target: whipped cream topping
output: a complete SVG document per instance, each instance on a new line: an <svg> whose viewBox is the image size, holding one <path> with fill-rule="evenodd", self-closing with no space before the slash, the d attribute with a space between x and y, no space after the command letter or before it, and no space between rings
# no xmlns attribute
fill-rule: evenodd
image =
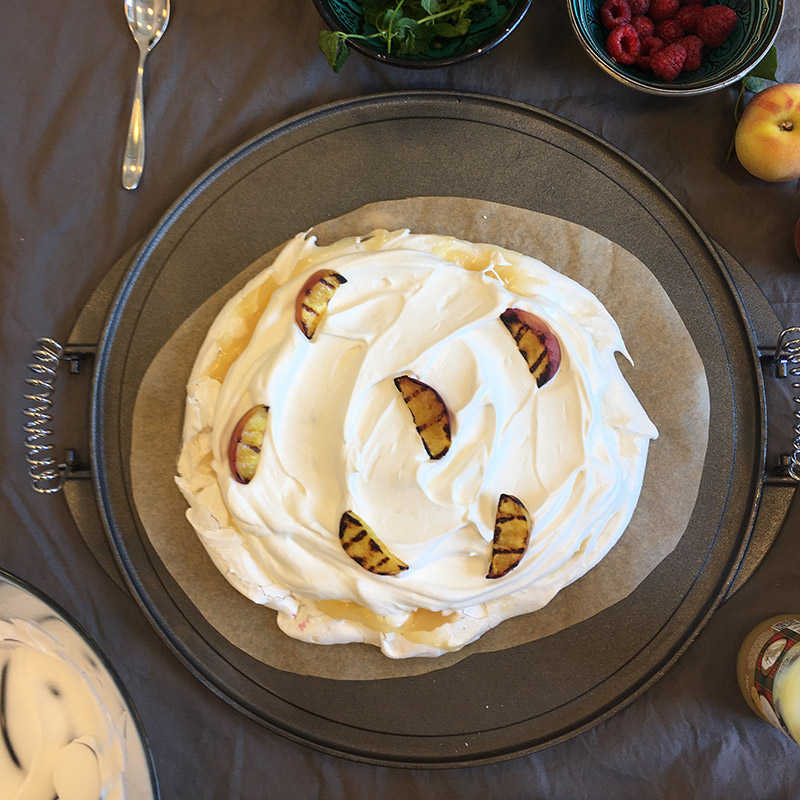
<svg viewBox="0 0 800 800"><path fill-rule="evenodd" d="M0 795L11 800L51 800L55 797L70 800L124 799L127 795L124 788L125 756L132 720L105 672L77 635L55 616L48 616L37 623L18 619L0 620Z"/></svg>
<svg viewBox="0 0 800 800"><path fill-rule="evenodd" d="M433 655L461 647L501 621L539 608L598 562L618 540L632 516L641 488L648 442L658 434L619 370L614 352L627 355L617 324L589 291L534 259L489 244L472 244L441 236L382 231L319 248L313 236L300 234L286 246L271 269L252 280L220 313L199 353L190 381L178 483L190 505L187 515L215 563L234 586L255 601L277 609L280 628L294 637L317 642L364 641L379 645L388 656ZM393 378L408 374L436 389L450 412L452 445L441 460L430 461ZM555 377L539 389L499 315L512 306L543 319L560 342L562 359ZM534 520L527 551L518 566L499 580L487 579L498 498L501 492L519 497ZM338 537L339 521L344 511L354 511L409 569L396 576L374 575L346 556ZM263 403L269 407L268 424L255 477L247 485L234 481L227 458L233 426L250 407ZM294 321L296 297L308 275L321 268L336 270L348 280L334 294L313 340L305 338ZM212 375L224 341L247 336L253 323L252 335L221 381ZM276 286L257 321L246 318L250 299L269 281ZM358 613L331 615L329 599L358 604ZM413 623L417 609L442 613L437 625Z"/></svg>

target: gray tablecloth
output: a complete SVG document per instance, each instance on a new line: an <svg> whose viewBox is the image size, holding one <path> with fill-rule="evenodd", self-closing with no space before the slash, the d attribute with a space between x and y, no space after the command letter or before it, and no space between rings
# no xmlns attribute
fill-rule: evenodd
<svg viewBox="0 0 800 800"><path fill-rule="evenodd" d="M86 300L109 267L152 228L175 199L198 176L237 145L283 119L328 102L380 91L430 87L475 91L530 103L578 123L632 156L671 190L707 233L734 255L756 280L784 325L800 324L800 262L792 246L792 231L800 211L798 182L774 185L756 180L725 155L733 129L734 88L687 100L655 98L626 89L603 74L582 51L570 29L565 0L538 0L519 28L496 50L467 64L437 71L413 71L385 67L354 55L339 76L329 70L315 44L321 22L310 0L177 0L167 34L150 56L146 85L148 160L141 188L130 194L120 187L119 172L132 95L136 55L120 3L109 0L29 0L3 4L0 34L0 300L5 383L0 428L0 565L32 582L68 609L92 634L118 670L142 717L165 798L504 798L791 798L800 796L800 748L748 711L735 685L734 660L740 642L753 624L774 613L800 609L800 507L796 501L779 538L754 577L721 607L678 663L641 698L588 732L542 752L492 766L435 771L389 769L358 764L325 755L279 737L239 714L192 677L166 648L130 598L103 572L81 539L62 498L34 495L24 471L22 391L31 345L42 334L65 339ZM789 0L779 39L779 79L800 81L800 7ZM60 421L60 431L75 425L74 418Z"/></svg>

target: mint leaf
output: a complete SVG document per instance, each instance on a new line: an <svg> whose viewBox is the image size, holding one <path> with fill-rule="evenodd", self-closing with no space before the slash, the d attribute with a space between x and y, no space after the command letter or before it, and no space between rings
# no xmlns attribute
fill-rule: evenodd
<svg viewBox="0 0 800 800"><path fill-rule="evenodd" d="M451 38L461 36L466 34L470 26L471 22L470 18L464 17L454 24L445 22L440 22L432 24L432 34L444 38Z"/></svg>
<svg viewBox="0 0 800 800"><path fill-rule="evenodd" d="M488 0L488 4L489 24L494 24L504 17L508 10L506 6L498 3L494 0Z"/></svg>
<svg viewBox="0 0 800 800"><path fill-rule="evenodd" d="M377 31L386 43L388 52L397 52L404 54L414 52L414 45L420 26L417 21L402 14L400 10L401 2L397 6L387 11L376 23Z"/></svg>
<svg viewBox="0 0 800 800"><path fill-rule="evenodd" d="M773 45L764 57L747 76L748 81L752 78L759 78L768 81L777 81L776 74L778 64L777 59L777 49Z"/></svg>
<svg viewBox="0 0 800 800"><path fill-rule="evenodd" d="M408 17L400 17L395 19L394 24L395 36L398 46L397 52L400 54L417 54L424 51L428 44L424 42L421 48L418 42L425 39L424 35L421 31L419 23Z"/></svg>
<svg viewBox="0 0 800 800"><path fill-rule="evenodd" d="M394 5L384 0L362 0L361 6L365 22L369 25L377 28L377 21L385 15L387 11L387 7L390 8Z"/></svg>
<svg viewBox="0 0 800 800"><path fill-rule="evenodd" d="M745 88L749 91L756 93L761 91L769 85L769 81L762 78L749 75L744 80Z"/></svg>
<svg viewBox="0 0 800 800"><path fill-rule="evenodd" d="M468 14L472 11L473 7L486 3L486 0L464 0L452 9L454 15L458 14L456 18L461 19L466 18Z"/></svg>
<svg viewBox="0 0 800 800"><path fill-rule="evenodd" d="M476 6L485 6L474 19L475 25L485 26L488 18L490 25L507 14L507 7L496 0L361 0L361 8L366 29L361 29L359 33L350 33L325 31L319 34L319 46L331 67L337 72L341 69L349 54L348 40L353 39L374 40L383 44L389 53L420 55L432 47L442 47L436 39L450 39L466 35L474 21L470 13Z"/></svg>
<svg viewBox="0 0 800 800"><path fill-rule="evenodd" d="M341 32L323 30L319 32L318 43L319 47L332 69L337 73L341 70L349 55L350 51L346 41L348 35Z"/></svg>
<svg viewBox="0 0 800 800"><path fill-rule="evenodd" d="M419 30L420 26L417 21L409 17L396 14L393 19L391 25L393 30L396 35L402 38L409 36L414 36Z"/></svg>
<svg viewBox="0 0 800 800"><path fill-rule="evenodd" d="M399 52L402 54L419 55L425 52L431 46L432 34L430 26L423 26L417 25L415 29L407 32L405 40Z"/></svg>

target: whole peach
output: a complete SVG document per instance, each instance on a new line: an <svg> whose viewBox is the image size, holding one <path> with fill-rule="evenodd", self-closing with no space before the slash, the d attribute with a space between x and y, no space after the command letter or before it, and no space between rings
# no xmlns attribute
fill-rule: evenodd
<svg viewBox="0 0 800 800"><path fill-rule="evenodd" d="M753 96L744 110L735 134L735 148L740 163L753 175L764 180L774 182L790 181L800 177L800 84L781 84L767 88Z"/></svg>

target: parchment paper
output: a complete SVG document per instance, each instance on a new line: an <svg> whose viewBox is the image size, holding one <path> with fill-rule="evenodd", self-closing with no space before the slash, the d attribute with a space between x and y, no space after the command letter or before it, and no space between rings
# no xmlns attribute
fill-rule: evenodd
<svg viewBox="0 0 800 800"><path fill-rule="evenodd" d="M235 645L273 668L335 679L375 679L416 675L446 667L474 653L500 650L547 636L581 621L624 599L674 549L684 532L696 500L708 439L709 393L701 359L678 313L651 271L630 253L594 232L570 222L523 209L472 199L431 197L372 204L314 227L321 245L378 228L409 228L416 233L436 233L478 242L489 242L536 257L593 291L617 321L635 367L619 358L623 373L659 431L659 438L651 443L641 497L628 529L604 560L582 578L562 591L542 610L504 622L461 651L436 658L387 659L376 647L360 644L321 646L290 639L277 628L273 610L256 605L230 586L211 561L185 516L186 504L174 482L181 439L186 384L198 350L210 325L226 301L252 277L271 263L279 248L259 259L207 301L174 334L152 362L141 385L134 410L131 469L134 498L147 534L169 572L212 626Z"/></svg>

